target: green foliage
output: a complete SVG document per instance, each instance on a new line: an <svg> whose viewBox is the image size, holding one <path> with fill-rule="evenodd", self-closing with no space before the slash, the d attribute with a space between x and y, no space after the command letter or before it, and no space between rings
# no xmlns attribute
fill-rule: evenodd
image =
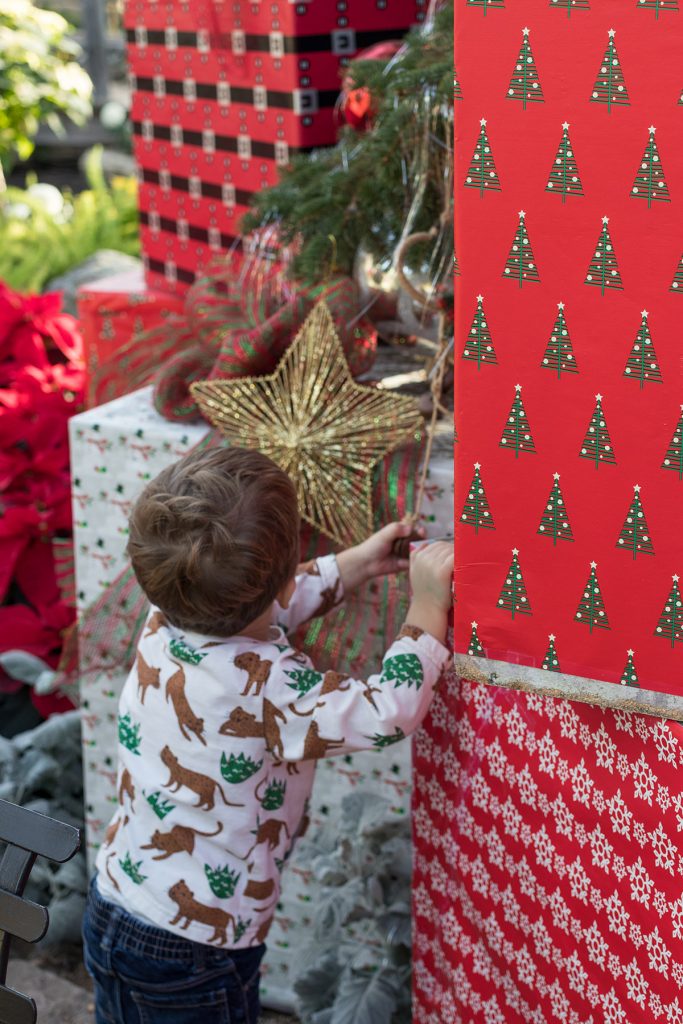
<svg viewBox="0 0 683 1024"><path fill-rule="evenodd" d="M244 934L251 923L251 919L244 920L239 916L234 930L234 942L237 943L241 938Z"/></svg>
<svg viewBox="0 0 683 1024"><path fill-rule="evenodd" d="M408 35L402 54L387 65L379 61L354 61L348 70L355 86L368 88L378 109L371 129L361 135L351 127L343 128L336 146L296 156L281 176L279 184L256 195L253 210L243 219L243 230L250 231L265 223L277 223L283 243L299 240L300 249L293 263L293 274L307 281L320 281L330 272L351 273L357 251L362 247L381 262L391 259L407 225L410 232L429 231L438 221L450 198L451 182L444 166L452 159L453 97L453 2L447 2L436 13L431 30L415 29ZM414 247L407 264L420 265L434 245ZM449 265L452 256L442 253Z"/></svg>
<svg viewBox="0 0 683 1024"><path fill-rule="evenodd" d="M134 723L129 714L118 717L118 740L124 746L133 754L139 755L140 735L140 723Z"/></svg>
<svg viewBox="0 0 683 1024"><path fill-rule="evenodd" d="M263 764L263 760L256 762L242 754L236 757L232 753L227 759L224 752L221 757L221 763L220 767L222 776L227 782L235 784L243 782L259 771Z"/></svg>
<svg viewBox="0 0 683 1024"><path fill-rule="evenodd" d="M34 149L34 139L41 123L46 123L56 132L62 131L60 113L81 125L91 114L90 98L93 84L79 63L83 51L69 35L70 25L60 14L35 7L29 0L12 0L0 6L0 164L7 170L16 158L27 159Z"/></svg>
<svg viewBox="0 0 683 1024"><path fill-rule="evenodd" d="M172 638L169 645L171 654L180 660L193 665L198 665L206 655L206 653L200 653L196 651L183 640L178 638Z"/></svg>
<svg viewBox="0 0 683 1024"><path fill-rule="evenodd" d="M128 852L123 860L119 860L119 864L124 872L128 875L135 884L140 885L149 877L141 874L139 869L142 864L142 860L133 863Z"/></svg>
<svg viewBox="0 0 683 1024"><path fill-rule="evenodd" d="M146 799L152 809L159 819L162 820L174 809L174 804L170 801L164 799L160 791L155 791L153 794L146 795Z"/></svg>
<svg viewBox="0 0 683 1024"><path fill-rule="evenodd" d="M412 653L407 654L401 654L386 658L383 663L380 683L393 681L396 688L405 683L409 686L415 685L418 691L423 682L423 670L419 657Z"/></svg>
<svg viewBox="0 0 683 1024"><path fill-rule="evenodd" d="M323 679L323 674L310 669L301 669L284 673L295 682L286 685L297 691L298 695L303 695L309 692L315 686L320 684Z"/></svg>
<svg viewBox="0 0 683 1024"><path fill-rule="evenodd" d="M204 864L204 869L209 885L214 895L221 899L227 899L233 896L240 877L240 874L231 870L227 865L213 869L208 864Z"/></svg>
<svg viewBox="0 0 683 1024"><path fill-rule="evenodd" d="M283 804L286 791L286 781L279 782L277 780L267 786L261 805L264 810L271 811L279 809Z"/></svg>
<svg viewBox="0 0 683 1024"><path fill-rule="evenodd" d="M405 734L401 728L396 726L393 734L389 735L375 734L371 737L366 737L372 739L374 748L380 750L399 742L405 738Z"/></svg>
<svg viewBox="0 0 683 1024"><path fill-rule="evenodd" d="M28 178L29 186L25 189L10 187L0 194L0 278L10 287L21 292L40 292L49 280L77 266L98 250L110 248L136 257L139 253L139 241L136 181L131 178L114 178L109 186L102 173L100 148L95 148L89 154L86 165L86 174L90 188L74 196L67 190L61 199L57 190Z"/></svg>

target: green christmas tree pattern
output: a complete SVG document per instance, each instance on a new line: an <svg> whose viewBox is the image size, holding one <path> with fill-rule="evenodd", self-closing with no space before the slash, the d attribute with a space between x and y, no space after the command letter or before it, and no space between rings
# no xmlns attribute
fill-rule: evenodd
<svg viewBox="0 0 683 1024"><path fill-rule="evenodd" d="M620 682L623 685L635 687L639 687L637 671L634 662L634 651L630 648L627 652L627 662L624 668Z"/></svg>
<svg viewBox="0 0 683 1024"><path fill-rule="evenodd" d="M134 723L129 713L122 716L118 715L118 739L120 743L128 749L131 753L139 756L140 752L139 748L141 740L140 735L141 723Z"/></svg>
<svg viewBox="0 0 683 1024"><path fill-rule="evenodd" d="M601 219L603 225L593 258L589 266L586 278L584 283L591 286L600 287L603 295L606 289L624 290L612 242L608 227L609 218L605 216Z"/></svg>
<svg viewBox="0 0 683 1024"><path fill-rule="evenodd" d="M146 796L146 800L158 818L162 821L174 808L174 804L164 799L161 792L158 790Z"/></svg>
<svg viewBox="0 0 683 1024"><path fill-rule="evenodd" d="M525 221L526 213L522 209L519 213L519 224L509 252L504 271L502 276L509 279L518 281L520 289L524 282L540 283L540 279L534 258Z"/></svg>
<svg viewBox="0 0 683 1024"><path fill-rule="evenodd" d="M467 5L469 6L482 7L484 15L486 15L488 8L497 9L504 9L505 5L503 0L467 0Z"/></svg>
<svg viewBox="0 0 683 1024"><path fill-rule="evenodd" d="M683 294L683 255L682 255L677 267L672 283L669 290L674 293L678 292Z"/></svg>
<svg viewBox="0 0 683 1024"><path fill-rule="evenodd" d="M655 554L648 525L645 516L640 495L640 485L634 485L634 496L632 500L616 544L618 548L631 551L634 561L638 553Z"/></svg>
<svg viewBox="0 0 683 1024"><path fill-rule="evenodd" d="M683 479L683 403L680 407L681 411L681 415L679 419L662 464L662 468L669 470L678 471L679 479Z"/></svg>
<svg viewBox="0 0 683 1024"><path fill-rule="evenodd" d="M510 612L513 620L516 614L531 615L532 611L528 598L526 588L518 558L519 552L515 547L512 552L512 560L498 599L498 606Z"/></svg>
<svg viewBox="0 0 683 1024"><path fill-rule="evenodd" d="M458 77L456 68L454 66L454 100L463 100L462 92Z"/></svg>
<svg viewBox="0 0 683 1024"><path fill-rule="evenodd" d="M286 671L285 674L294 682L286 684L300 695L308 693L312 688L322 683L324 675L311 669L300 669L298 670Z"/></svg>
<svg viewBox="0 0 683 1024"><path fill-rule="evenodd" d="M549 0L548 6L558 8L562 8L567 10L567 16L569 19L573 10L590 10L589 0Z"/></svg>
<svg viewBox="0 0 683 1024"><path fill-rule="evenodd" d="M208 652L202 653L195 650L182 639L173 637L170 642L169 647L172 656L182 661L192 665L198 665Z"/></svg>
<svg viewBox="0 0 683 1024"><path fill-rule="evenodd" d="M553 476L554 482L545 507L537 533L543 536L552 537L554 547L558 540L574 541L571 527L567 513L563 495L559 484L560 474L556 472Z"/></svg>
<svg viewBox="0 0 683 1024"><path fill-rule="evenodd" d="M612 105L629 105L629 98L614 39L616 32L611 28L608 32L608 42L594 86L591 97L591 102L607 104L608 113L611 113Z"/></svg>
<svg viewBox="0 0 683 1024"><path fill-rule="evenodd" d="M543 102L544 98L529 39L530 31L526 26L522 31L523 37L516 64L508 87L507 98L522 102L524 111L528 102Z"/></svg>
<svg viewBox="0 0 683 1024"><path fill-rule="evenodd" d="M557 373L558 380L563 372L575 374L579 372L574 355L571 341L564 313L565 304L561 301L558 305L558 314L542 360L541 367L550 369Z"/></svg>
<svg viewBox="0 0 683 1024"><path fill-rule="evenodd" d="M591 634L594 628L611 629L607 616L597 576L597 563L591 561L590 568L590 574L585 586L575 617L575 621L588 625Z"/></svg>
<svg viewBox="0 0 683 1024"><path fill-rule="evenodd" d="M205 863L204 870L210 889L217 898L222 899L228 899L233 896L240 878L240 874L233 871L227 866L220 866L214 869L209 865Z"/></svg>
<svg viewBox="0 0 683 1024"><path fill-rule="evenodd" d="M371 740L375 749L382 750L397 743L406 738L405 734L401 728L396 726L393 734L389 735L375 734L371 736L364 737Z"/></svg>
<svg viewBox="0 0 683 1024"><path fill-rule="evenodd" d="M482 198L485 191L501 190L501 187L486 129L487 121L483 117L480 121L480 132L464 183L465 187L478 189Z"/></svg>
<svg viewBox="0 0 683 1024"><path fill-rule="evenodd" d="M655 636L668 639L672 649L677 641L683 643L683 607L679 587L679 575L672 575L673 584L659 619L655 632Z"/></svg>
<svg viewBox="0 0 683 1024"><path fill-rule="evenodd" d="M521 397L522 385L515 385L515 397L500 441L499 446L514 450L516 459L521 451L532 453L536 451L527 416Z"/></svg>
<svg viewBox="0 0 683 1024"><path fill-rule="evenodd" d="M474 463L474 474L460 520L464 523L474 526L476 534L480 528L487 529L495 529L495 525L491 514L487 497L481 480L480 471L481 467L480 463Z"/></svg>
<svg viewBox="0 0 683 1024"><path fill-rule="evenodd" d="M659 153L655 139L656 127L649 126L649 138L632 187L631 196L635 198L647 199L649 209L654 201L670 202L669 190L664 174Z"/></svg>
<svg viewBox="0 0 683 1024"><path fill-rule="evenodd" d="M565 203L567 195L580 196L584 194L582 184L580 179L572 145L569 136L569 123L565 122L562 125L563 134L546 186L546 191L556 194L561 194L563 203Z"/></svg>
<svg viewBox="0 0 683 1024"><path fill-rule="evenodd" d="M628 359L623 376L639 381L641 390L646 381L663 383L661 373L652 341L648 323L648 311L644 309L641 313L641 324Z"/></svg>
<svg viewBox="0 0 683 1024"><path fill-rule="evenodd" d="M380 684L393 681L395 689L405 683L410 687L414 685L418 691L423 684L423 672L422 665L418 656L412 653L394 655L383 660Z"/></svg>
<svg viewBox="0 0 683 1024"><path fill-rule="evenodd" d="M497 360L483 306L483 295L477 295L477 308L466 340L462 358L471 361L476 361L478 370L484 364L496 364Z"/></svg>
<svg viewBox="0 0 683 1024"><path fill-rule="evenodd" d="M263 765L263 760L255 761L242 753L237 756L230 754L228 758L223 752L221 756L220 768L222 777L228 782L234 784L238 784L244 782L260 770Z"/></svg>
<svg viewBox="0 0 683 1024"><path fill-rule="evenodd" d="M251 924L251 919L244 920L239 916L237 922L234 927L234 942L237 944Z"/></svg>
<svg viewBox="0 0 683 1024"><path fill-rule="evenodd" d="M554 634L549 634L548 638L549 642L542 664L542 669L554 672L561 672L558 658L555 646L555 642L556 638Z"/></svg>
<svg viewBox="0 0 683 1024"><path fill-rule="evenodd" d="M656 11L655 12L655 19L658 19L659 13L661 11L665 11L678 12L679 8L678 4L678 0L638 0L637 7Z"/></svg>
<svg viewBox="0 0 683 1024"><path fill-rule="evenodd" d="M602 406L602 395L597 393L595 408L583 442L579 457L589 459L594 462L597 469L602 462L616 464L614 452L609 432L606 423Z"/></svg>
<svg viewBox="0 0 683 1024"><path fill-rule="evenodd" d="M273 811L279 809L283 805L286 793L286 781L279 781L275 780L267 786L263 797L261 801L261 805L264 810Z"/></svg>
<svg viewBox="0 0 683 1024"><path fill-rule="evenodd" d="M484 651L478 635L478 623L474 620L471 625L471 634L468 646L468 655L472 656L483 657L484 655Z"/></svg>
<svg viewBox="0 0 683 1024"><path fill-rule="evenodd" d="M142 860L133 863L128 852L123 859L118 861L119 864L122 869L136 885L140 885L146 880L148 876L142 875L139 870L142 864Z"/></svg>

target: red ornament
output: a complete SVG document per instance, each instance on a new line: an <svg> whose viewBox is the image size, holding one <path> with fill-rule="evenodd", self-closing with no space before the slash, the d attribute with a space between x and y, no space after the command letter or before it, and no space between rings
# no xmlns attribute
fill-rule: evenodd
<svg viewBox="0 0 683 1024"><path fill-rule="evenodd" d="M368 89L364 87L354 87L353 76L348 72L343 81L338 107L340 118L343 122L350 125L359 131L363 131L370 127L373 117L376 112L376 104L373 97ZM394 57L403 44L397 40L389 40L374 45L358 53L351 67L355 61L361 61L374 60L386 63Z"/></svg>

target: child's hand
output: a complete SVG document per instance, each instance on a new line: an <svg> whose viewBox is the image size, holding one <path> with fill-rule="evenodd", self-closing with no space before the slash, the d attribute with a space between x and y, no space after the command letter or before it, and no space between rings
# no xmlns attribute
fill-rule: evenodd
<svg viewBox="0 0 683 1024"><path fill-rule="evenodd" d="M410 565L410 580L412 592L411 602L406 619L406 623L419 627L442 642L445 640L447 629L447 618L452 602L452 581L454 566L454 557L453 544L449 542L437 542L426 546L412 553Z"/></svg>
<svg viewBox="0 0 683 1024"><path fill-rule="evenodd" d="M410 564L408 559L399 557L392 553L392 546L397 539L409 536L414 529L408 523L395 522L388 525L371 536L364 542L337 555L337 560L344 588L346 592L374 577L398 572L408 569ZM417 530L421 535L425 531Z"/></svg>

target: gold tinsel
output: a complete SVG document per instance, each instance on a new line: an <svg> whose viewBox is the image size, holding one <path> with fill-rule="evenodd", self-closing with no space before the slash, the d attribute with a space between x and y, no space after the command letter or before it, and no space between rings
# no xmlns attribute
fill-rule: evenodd
<svg viewBox="0 0 683 1024"><path fill-rule="evenodd" d="M341 544L359 543L373 531L372 488L373 469L389 451L408 441L421 439L422 420L412 399L353 382L331 314L322 300L312 311L274 373L269 376L196 382L190 388L204 416L233 444L262 451L291 477L297 488L300 512L306 521Z"/></svg>

